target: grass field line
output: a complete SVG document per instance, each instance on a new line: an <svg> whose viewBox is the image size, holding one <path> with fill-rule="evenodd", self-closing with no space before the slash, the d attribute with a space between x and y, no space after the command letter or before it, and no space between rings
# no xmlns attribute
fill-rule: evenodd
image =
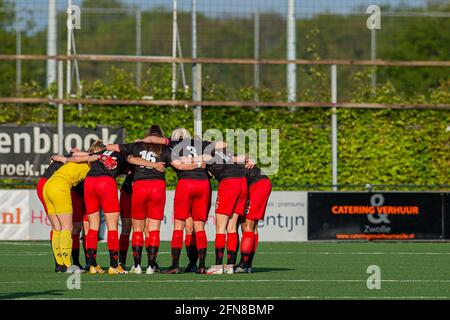
<svg viewBox="0 0 450 320"><path fill-rule="evenodd" d="M276 252L259 252L258 250L257 254L260 255L450 255L450 252L282 252L284 251ZM16 252L0 252L0 256L38 256L51 255L51 252L27 252L29 251L20 253ZM169 255L172 253L168 251L164 251L162 252L158 252L158 255ZM98 255L110 255L106 250L98 252ZM215 253L211 251L206 254L215 255Z"/></svg>
<svg viewBox="0 0 450 320"><path fill-rule="evenodd" d="M391 299L450 299L450 296L270 296L272 297L245 296L241 297L237 296L204 296L206 297L198 296L187 299L184 297L150 297L146 298L138 297L102 298L103 297L81 298L67 298L63 297L57 298L53 297L45 298L18 298L15 300L293 300L326 299L338 300L341 299L365 299L363 300Z"/></svg>
<svg viewBox="0 0 450 320"><path fill-rule="evenodd" d="M194 283L245 283L249 282L256 283L268 283L272 282L276 283L281 282L297 282L301 283L322 282L347 283L352 283L367 282L367 279L210 279L206 280L196 279L181 279L151 280L90 280L82 279L82 283L94 284L115 283ZM382 279L381 282L388 283L450 283L450 280L440 279L432 280L434 279ZM0 281L0 284L10 284L51 283L55 283L54 279L53 281L46 280L48 281ZM136 275L130 275L134 277Z"/></svg>

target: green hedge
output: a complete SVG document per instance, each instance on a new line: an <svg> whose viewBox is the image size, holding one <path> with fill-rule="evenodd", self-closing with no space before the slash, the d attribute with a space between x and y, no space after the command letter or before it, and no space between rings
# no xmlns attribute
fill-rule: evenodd
<svg viewBox="0 0 450 320"><path fill-rule="evenodd" d="M338 142L339 162L339 184L450 184L450 132L445 131L450 124L450 113L444 110L371 110L337 109L339 128ZM203 108L203 129L216 128L223 130L227 128L258 129L263 128L280 130L280 170L273 178L274 183L282 188L301 188L294 185L306 185L331 184L331 148L330 137L331 110L304 108L291 111L286 108L250 108L228 107ZM65 108L65 122L91 128L99 125L122 126L126 129L128 142L142 136L151 124L160 124L168 136L172 129L181 126L193 130L193 110L182 107L112 106L84 106L81 111L74 105ZM84 97L96 97L137 98L150 94L156 99L170 99L170 72L159 67L148 71L146 80L141 88L136 88L130 74L114 68L110 74L110 83L95 82L84 86ZM398 93L390 83L379 84L374 94L367 85L370 70L353 75L355 84L353 101L389 103L450 103L450 81L444 82L426 98L420 97L407 98ZM54 107L44 106L0 106L0 123L56 122L56 111ZM206 77L203 87L205 100L226 99L228 94L226 89L209 84ZM327 97L325 82L327 77L316 72L317 92L308 92L309 96L303 98L312 101ZM261 100L280 99L285 93L264 89L259 92ZM24 91L24 96L45 96L46 92L31 83ZM250 88L244 88L236 94L243 100L252 99L254 91ZM190 93L178 92L179 98L190 98ZM168 182L175 183L175 175L170 171Z"/></svg>

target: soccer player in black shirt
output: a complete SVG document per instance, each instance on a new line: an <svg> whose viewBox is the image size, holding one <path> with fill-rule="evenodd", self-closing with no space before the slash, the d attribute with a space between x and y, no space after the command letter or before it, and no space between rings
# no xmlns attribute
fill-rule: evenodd
<svg viewBox="0 0 450 320"><path fill-rule="evenodd" d="M134 166L130 165L125 172L127 173L126 177L124 181L121 186L119 202L120 206L121 232L119 240L119 262L125 270L128 249L129 245L129 241L132 223L131 220L131 211L132 187L134 171Z"/></svg>
<svg viewBox="0 0 450 320"><path fill-rule="evenodd" d="M182 170L187 166L181 163L172 162L170 149L166 145L169 139L163 138L163 130L158 125L152 125L146 138L153 142L147 143L142 141L129 144L115 145L108 145L106 149L113 150L120 150L125 156L133 156L127 160L135 165L134 178L132 189L132 223L133 227L132 242L134 264L130 271L131 273L142 274L141 261L142 251L144 244L144 230L145 232L145 244L148 255L148 267L146 271L147 274L152 274L160 271L156 261L158 251L160 243L160 226L161 222L164 218L164 209L166 196L165 191L165 167L171 164ZM153 141L160 142L155 144Z"/></svg>
<svg viewBox="0 0 450 320"><path fill-rule="evenodd" d="M237 225L239 217L244 214L247 192L247 183L245 177L245 165L244 167L245 158L240 157L236 157L225 150L221 151L215 151L213 161L207 168L219 183L216 205L216 238L215 242L216 258L215 264L208 269L207 274L221 274L226 273L231 275L234 271L234 265L236 258L236 254L238 243ZM223 266L223 255L225 247L225 242L227 249L227 264Z"/></svg>
<svg viewBox="0 0 450 320"><path fill-rule="evenodd" d="M85 179L84 186L84 194L87 214L89 221L89 229L87 237L88 264L87 267L90 273L101 273L105 272L97 265L96 259L96 255L98 239L98 232L100 224L100 208L104 213L106 225L108 230L107 241L110 257L110 266L108 270L108 274L121 274L126 272L119 264L118 256L119 254L118 221L120 210L116 181L116 177L124 172L127 165L127 160L121 153L107 150L105 150L95 153L99 156L99 160L93 163Z"/></svg>
<svg viewBox="0 0 450 320"><path fill-rule="evenodd" d="M148 137L156 139L160 144L140 142L118 145L108 145L106 149L113 150L118 150L128 157L128 161L132 164L136 165L134 169L132 190L131 207L131 213L133 229L132 240L134 263L130 271L137 274L142 274L141 264L142 250L144 246L144 231L145 233L145 245L148 255L148 267L146 273L151 274L161 271L156 261L158 251L160 243L160 224L164 217L165 196L165 167L170 164L170 151L166 145L167 139L163 138L163 133L161 127L154 125L149 128Z"/></svg>
<svg viewBox="0 0 450 320"><path fill-rule="evenodd" d="M269 178L261 172L261 169L256 166L246 170L246 177L249 191L245 218L245 222L241 225L243 233L241 244L241 258L238 266L235 272L240 273L251 272L253 260L258 244L259 239L258 232L258 221L264 218L265 213L272 186Z"/></svg>
<svg viewBox="0 0 450 320"><path fill-rule="evenodd" d="M75 272L83 270L84 271L80 263L79 257L80 253L80 235L83 228L84 221L87 220L86 209L84 201L84 180L71 189L71 194L73 213L72 222L73 220L72 239L72 260L73 264L66 272ZM83 241L83 246L85 250L85 257L86 253L85 241ZM83 240L87 233L88 229L84 231L84 235Z"/></svg>
<svg viewBox="0 0 450 320"><path fill-rule="evenodd" d="M174 168L178 178L174 202L174 219L175 219L171 245L172 257L172 263L166 273L179 273L179 259L183 242L183 231L185 227L185 221L192 216L195 235L195 242L198 253L199 263L197 273L206 273L205 261L206 257L207 241L206 234L204 228L208 215L210 207L211 188L204 161L195 161L194 166L192 170L181 170ZM173 158L179 160L183 158L193 159L204 154L211 153L215 148L214 143L206 141L191 139L188 131L183 128L177 128L172 134L170 145Z"/></svg>
<svg viewBox="0 0 450 320"><path fill-rule="evenodd" d="M141 140L147 142L164 143L169 145L171 149L172 160L171 164L174 168L178 177L178 181L175 193L174 206L174 227L171 244L172 262L171 267L163 272L173 274L180 273L179 260L183 243L183 231L185 227L185 222L190 216L193 219L196 242L199 258L199 265L197 273L206 273L205 265L207 242L206 234L204 230L204 226L209 213L211 188L205 168L206 164L201 159L197 160L198 157L202 158L204 154L211 154L214 149L220 149L227 145L222 142L213 143L206 141L191 139L189 131L183 128L177 128L172 133L170 141L158 141L152 140L147 137Z"/></svg>

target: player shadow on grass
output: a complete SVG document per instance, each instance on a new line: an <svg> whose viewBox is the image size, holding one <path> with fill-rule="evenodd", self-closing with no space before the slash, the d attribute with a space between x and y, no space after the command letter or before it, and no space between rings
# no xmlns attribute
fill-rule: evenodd
<svg viewBox="0 0 450 320"><path fill-rule="evenodd" d="M0 300L17 299L31 298L33 297L45 295L56 296L62 296L63 294L63 290L45 290L47 291L33 292L25 292L5 293L6 294L0 293Z"/></svg>

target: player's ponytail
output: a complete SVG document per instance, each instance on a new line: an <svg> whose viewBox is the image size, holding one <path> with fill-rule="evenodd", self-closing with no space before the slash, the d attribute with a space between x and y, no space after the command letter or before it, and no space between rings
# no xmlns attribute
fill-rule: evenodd
<svg viewBox="0 0 450 320"><path fill-rule="evenodd" d="M188 130L184 128L176 128L176 129L172 131L171 139L173 140L177 140L190 139L191 137L191 136Z"/></svg>
<svg viewBox="0 0 450 320"><path fill-rule="evenodd" d="M164 137L164 133L162 129L159 125L152 125L149 129L147 133L147 136L151 136ZM150 144L148 147L148 149L152 151L159 157L161 153L163 146L159 144Z"/></svg>
<svg viewBox="0 0 450 320"><path fill-rule="evenodd" d="M96 139L91 145L87 152L90 153L92 153L100 151L105 149L106 147L101 139Z"/></svg>
<svg viewBox="0 0 450 320"><path fill-rule="evenodd" d="M149 129L147 133L147 136L151 136L164 137L164 133L162 129L159 125L152 125Z"/></svg>

